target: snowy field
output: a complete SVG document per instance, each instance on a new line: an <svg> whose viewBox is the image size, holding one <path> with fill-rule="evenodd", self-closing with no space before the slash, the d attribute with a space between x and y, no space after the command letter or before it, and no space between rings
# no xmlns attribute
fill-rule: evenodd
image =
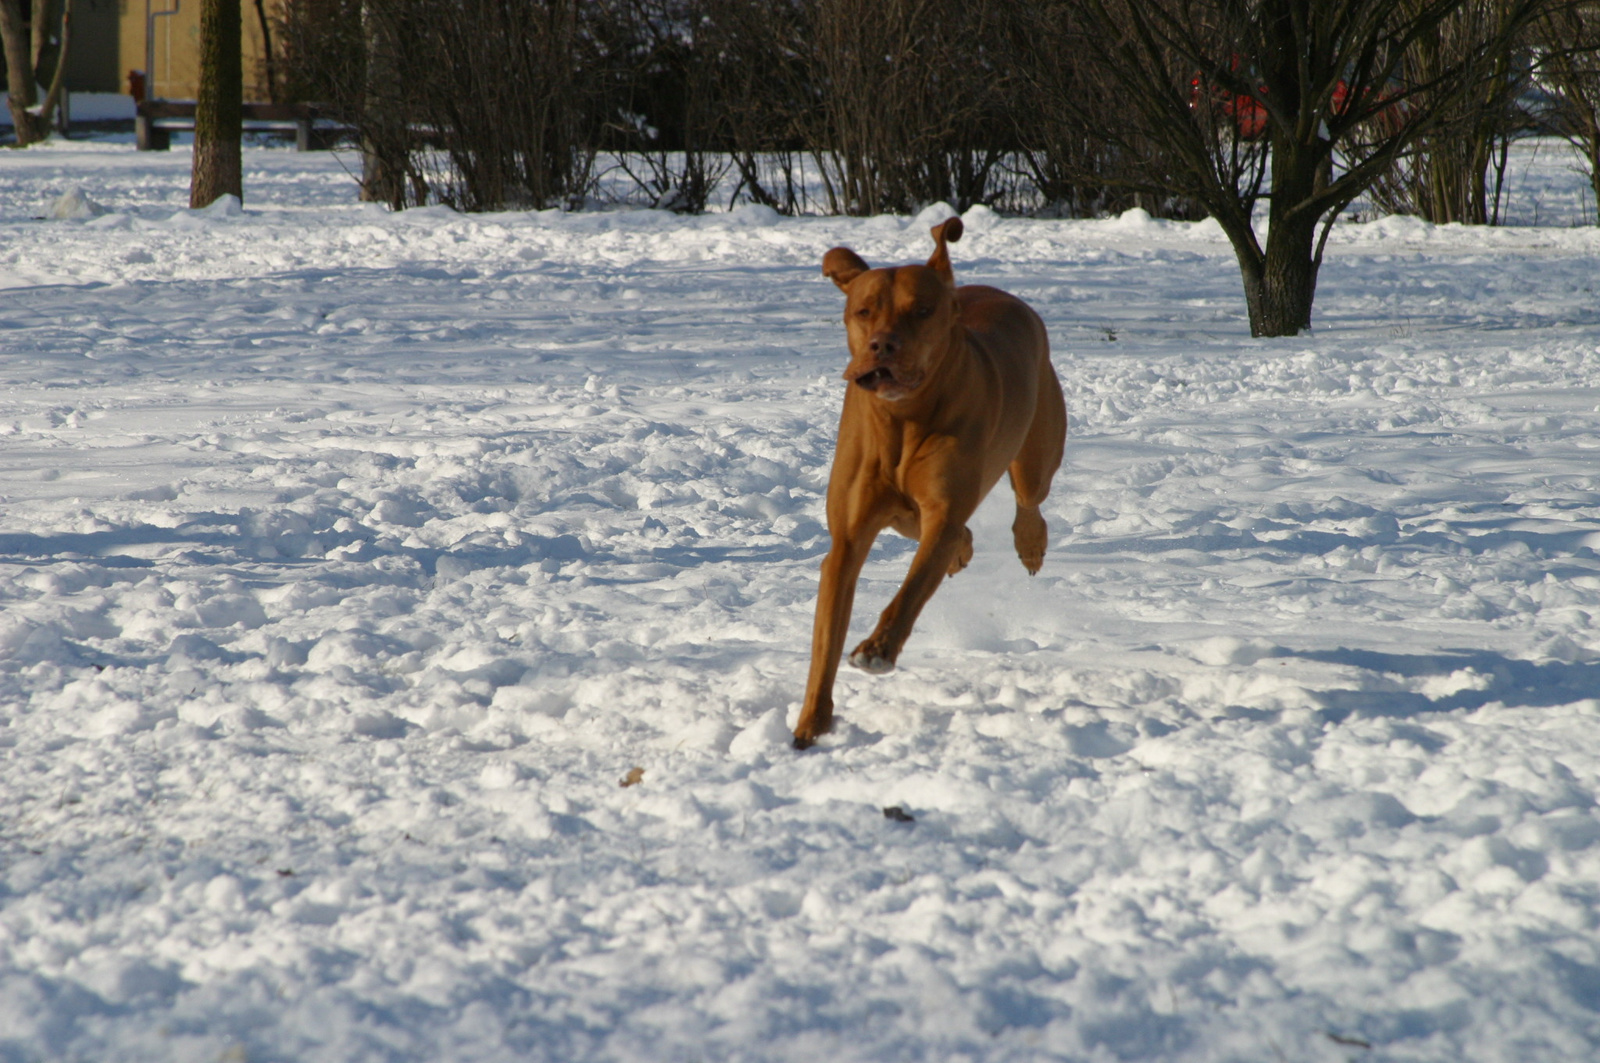
<svg viewBox="0 0 1600 1063"><path fill-rule="evenodd" d="M1003 220L976 209L954 254L958 279L1002 285L1030 300L1049 324L1073 422L1042 574L1030 580L1012 554L1009 503L997 495L975 520L977 558L935 596L892 676L841 675L838 730L805 755L787 745L804 680L844 355L840 293L818 273L823 251L846 242L874 263L923 260L935 218L783 219L756 208L690 219L644 211L471 216L361 207L339 158L251 148L244 213L186 211L189 157L81 141L0 155L0 1061L670 1061L1577 1061L1600 1050L1600 232L1579 226L1592 199L1557 147L1517 153L1512 227L1478 231L1393 218L1335 229L1310 336L1250 340L1234 258L1214 224ZM853 632L865 632L904 574L911 544L888 534L865 572ZM89 221L37 221L74 185L109 211Z"/></svg>

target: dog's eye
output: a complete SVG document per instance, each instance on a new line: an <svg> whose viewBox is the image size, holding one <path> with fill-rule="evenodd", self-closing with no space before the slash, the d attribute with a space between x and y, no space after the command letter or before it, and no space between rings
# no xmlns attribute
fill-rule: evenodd
<svg viewBox="0 0 1600 1063"><path fill-rule="evenodd" d="M862 318L868 317L870 314L870 307L862 306L855 309L855 316Z"/></svg>
<svg viewBox="0 0 1600 1063"><path fill-rule="evenodd" d="M922 318L926 318L932 315L934 311L933 307L929 305L922 305L917 307L915 312L918 317Z"/></svg>

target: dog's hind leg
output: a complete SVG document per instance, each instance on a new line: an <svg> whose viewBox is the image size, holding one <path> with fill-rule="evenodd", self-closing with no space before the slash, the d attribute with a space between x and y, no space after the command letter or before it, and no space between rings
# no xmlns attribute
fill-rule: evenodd
<svg viewBox="0 0 1600 1063"><path fill-rule="evenodd" d="M1033 421L1020 451L1009 467L1010 480L1016 499L1017 508L1012 530L1018 556L1030 574L1036 574L1042 565L1048 539L1047 526L1038 508L1048 495L1051 481L1061 462L1067 429L1067 417L1063 395L1054 370L1047 358L1043 360Z"/></svg>

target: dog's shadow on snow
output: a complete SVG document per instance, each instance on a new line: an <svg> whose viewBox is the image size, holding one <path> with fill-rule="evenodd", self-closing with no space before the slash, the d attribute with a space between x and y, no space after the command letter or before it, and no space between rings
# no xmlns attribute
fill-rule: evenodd
<svg viewBox="0 0 1600 1063"><path fill-rule="evenodd" d="M1510 707L1553 707L1600 696L1600 662L1577 662L1557 660L1529 661L1483 650L1441 650L1435 653L1409 654L1345 648L1318 651L1283 649L1270 656L1347 666L1390 678L1396 688L1401 681L1437 677L1443 681L1460 674L1460 688L1434 695L1407 689L1332 689L1312 692L1322 704L1320 715L1329 722L1339 722L1351 717L1409 717L1427 713L1477 709L1495 702Z"/></svg>

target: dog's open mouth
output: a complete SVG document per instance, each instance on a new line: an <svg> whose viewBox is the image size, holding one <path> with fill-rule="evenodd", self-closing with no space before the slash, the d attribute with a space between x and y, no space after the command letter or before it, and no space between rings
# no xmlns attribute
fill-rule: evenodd
<svg viewBox="0 0 1600 1063"><path fill-rule="evenodd" d="M891 370L887 367L880 366L859 375L855 379L854 383L870 391L877 391L882 388L894 386L897 382Z"/></svg>
<svg viewBox="0 0 1600 1063"><path fill-rule="evenodd" d="M852 377L848 371L845 375L851 382L882 399L894 401L904 398L916 389L922 382L923 374L919 372L907 372L902 366L899 370L887 365L877 365Z"/></svg>

